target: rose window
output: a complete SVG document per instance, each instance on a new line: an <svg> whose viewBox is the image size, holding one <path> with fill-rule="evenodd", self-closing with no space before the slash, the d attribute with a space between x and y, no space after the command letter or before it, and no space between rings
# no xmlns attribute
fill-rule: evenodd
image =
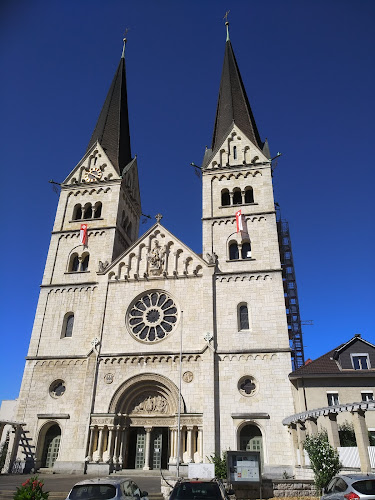
<svg viewBox="0 0 375 500"><path fill-rule="evenodd" d="M250 396L254 395L257 390L257 385L255 379L251 376L244 376L239 380L238 385L238 389L240 393L244 396Z"/></svg>
<svg viewBox="0 0 375 500"><path fill-rule="evenodd" d="M127 320L128 326L132 334L139 340L151 342L157 342L167 337L174 329L177 323L178 315L178 310L176 305L172 298L165 292L156 291L146 293L139 297L131 306L128 313Z"/></svg>

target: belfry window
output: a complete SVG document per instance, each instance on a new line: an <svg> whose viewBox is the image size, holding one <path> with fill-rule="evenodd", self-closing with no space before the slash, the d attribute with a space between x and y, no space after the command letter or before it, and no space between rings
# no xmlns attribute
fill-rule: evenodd
<svg viewBox="0 0 375 500"><path fill-rule="evenodd" d="M79 258L77 254L73 254L71 258L71 262L70 269L68 269L72 272L78 272L79 270L80 263Z"/></svg>
<svg viewBox="0 0 375 500"><path fill-rule="evenodd" d="M249 242L244 242L243 244L242 242L241 254L241 258L243 259L247 259L251 258L251 247Z"/></svg>
<svg viewBox="0 0 375 500"><path fill-rule="evenodd" d="M247 304L240 304L238 308L238 327L239 331L244 330L249 330L249 324L248 309Z"/></svg>
<svg viewBox="0 0 375 500"><path fill-rule="evenodd" d="M74 314L72 313L68 313L68 314L66 317L64 322L63 333L62 337L66 338L67 337L72 337L72 334L74 322Z"/></svg>
<svg viewBox="0 0 375 500"><path fill-rule="evenodd" d="M245 203L254 203L254 199L253 188L251 187L246 187L245 190Z"/></svg>
<svg viewBox="0 0 375 500"><path fill-rule="evenodd" d="M233 204L235 205L242 204L242 193L240 188L235 188L233 191Z"/></svg>
<svg viewBox="0 0 375 500"><path fill-rule="evenodd" d="M82 219L82 208L80 204L78 204L74 207L73 214L73 220L78 220Z"/></svg>
<svg viewBox="0 0 375 500"><path fill-rule="evenodd" d="M232 260L238 260L239 258L239 253L238 244L235 242L234 242L229 245L229 259Z"/></svg>
<svg viewBox="0 0 375 500"><path fill-rule="evenodd" d="M230 197L229 190L227 189L223 189L221 192L221 205L224 206L229 206L230 204Z"/></svg>
<svg viewBox="0 0 375 500"><path fill-rule="evenodd" d="M237 147L235 146L233 146L233 159L236 160L237 160Z"/></svg>
<svg viewBox="0 0 375 500"><path fill-rule="evenodd" d="M87 204L84 208L84 219L91 219L92 217L92 208L91 204Z"/></svg>
<svg viewBox="0 0 375 500"><path fill-rule="evenodd" d="M102 204L101 202L97 202L94 207L94 212L93 217L96 218L96 219L101 217L102 208Z"/></svg>
<svg viewBox="0 0 375 500"><path fill-rule="evenodd" d="M89 260L89 254L86 254L83 259L81 265L81 271L84 272L88 270Z"/></svg>

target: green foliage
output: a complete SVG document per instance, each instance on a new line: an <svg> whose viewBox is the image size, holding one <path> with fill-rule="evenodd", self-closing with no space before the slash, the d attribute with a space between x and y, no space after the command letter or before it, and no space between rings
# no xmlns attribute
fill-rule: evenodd
<svg viewBox="0 0 375 500"><path fill-rule="evenodd" d="M24 482L17 490L14 496L14 500L41 500L48 499L49 493L42 490L44 483L41 481L39 481L37 476L33 476Z"/></svg>
<svg viewBox="0 0 375 500"><path fill-rule="evenodd" d="M227 477L227 454L225 450L222 454L222 457L218 454L211 455L210 457L207 457L210 463L213 463L215 466L215 477L222 479L226 479Z"/></svg>
<svg viewBox="0 0 375 500"><path fill-rule="evenodd" d="M339 425L338 428L340 441L340 445L343 447L355 447L357 446L353 424L348 422L349 421L345 421L344 423Z"/></svg>
<svg viewBox="0 0 375 500"><path fill-rule="evenodd" d="M315 435L307 437L304 443L304 447L308 454L313 472L315 476L315 484L318 491L327 486L331 479L337 474L341 467L337 450L332 447L329 443L327 434L324 430Z"/></svg>

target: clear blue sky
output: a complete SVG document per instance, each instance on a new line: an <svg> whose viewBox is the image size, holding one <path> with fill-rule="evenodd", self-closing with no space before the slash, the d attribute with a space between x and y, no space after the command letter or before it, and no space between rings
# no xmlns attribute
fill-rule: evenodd
<svg viewBox="0 0 375 500"><path fill-rule="evenodd" d="M210 145L225 43L224 13L230 8L231 39L262 139L268 137L271 153L282 152L274 177L275 198L290 223L302 318L314 320L314 326L304 326L305 355L313 359L358 333L374 343L374 232L373 215L374 183L374 104L375 2L371 0L238 0L172 1L4 0L0 8L1 84L2 242L2 351L0 371L0 399L17 398L58 198L47 180L62 181L83 156L121 54L124 28L129 27L126 62L133 153L138 155L143 212L149 214L163 213L163 224L197 252L201 252L201 185L189 163L201 163L206 143ZM150 227L151 222L141 225L141 233Z"/></svg>

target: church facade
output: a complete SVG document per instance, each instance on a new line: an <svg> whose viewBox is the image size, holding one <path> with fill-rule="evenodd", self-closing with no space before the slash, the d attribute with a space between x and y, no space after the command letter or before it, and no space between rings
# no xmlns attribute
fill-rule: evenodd
<svg viewBox="0 0 375 500"><path fill-rule="evenodd" d="M85 155L63 182L42 283L17 409L17 420L24 423L27 463L37 469L51 468L56 472L107 472L123 469L174 469L178 461L182 464L206 462L208 456L230 450L260 450L264 473L277 476L293 468L294 458L291 439L281 420L294 413L292 390L288 378L291 368L291 360L268 144L261 141L230 41L227 37L212 145L205 153L202 168L202 255L196 254L163 226L159 214L154 225L138 238L141 203L136 156L131 155L124 51Z"/></svg>

